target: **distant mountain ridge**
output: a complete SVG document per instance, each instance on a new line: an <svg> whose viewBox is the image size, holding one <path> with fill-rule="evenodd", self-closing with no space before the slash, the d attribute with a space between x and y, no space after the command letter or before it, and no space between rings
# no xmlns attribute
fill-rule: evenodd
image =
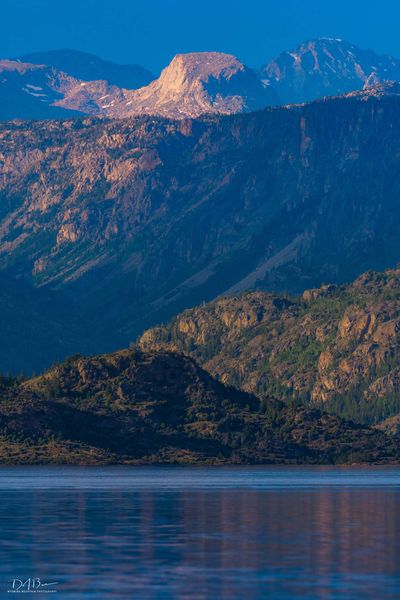
<svg viewBox="0 0 400 600"><path fill-rule="evenodd" d="M62 49L50 51L36 52L20 56L16 60L26 63L41 64L52 67L82 81L97 81L101 80L109 82L108 84L127 89L136 89L149 84L155 77L151 72L139 65L122 65L106 60L104 60L92 54L80 51L69 49Z"/></svg>
<svg viewBox="0 0 400 600"><path fill-rule="evenodd" d="M60 50L27 54L16 59L0 61L0 120L16 118L30 119L71 117L86 115L120 118L146 114L176 119L197 118L205 114L230 114L253 111L280 104L302 103L328 96L336 96L371 88L389 81L400 81L400 60L362 49L341 39L319 38L302 44L292 51L284 52L261 68L258 73L247 67L234 56L220 52L198 52L176 55L158 78L138 65L119 65L87 53L70 50Z"/></svg>
<svg viewBox="0 0 400 600"><path fill-rule="evenodd" d="M143 114L157 115L173 118L198 117L205 113L228 114L257 110L281 102L275 92L261 82L256 73L239 62L234 56L215 52L205 52L177 55L157 80L150 83L152 76L141 73L137 76L135 67L132 81L131 67L121 67L82 53L72 53L68 51L28 55L19 60L0 60L0 73L1 79L0 92L5 97L0 107L0 118L54 118L77 114L121 118ZM7 93L11 96L19 93L25 100L25 111L14 109L11 100L7 103ZM30 60L40 61L39 64L26 62ZM32 103L36 103L37 110L32 109ZM125 85L115 85L116 80ZM139 89L131 89L134 83Z"/></svg>
<svg viewBox="0 0 400 600"><path fill-rule="evenodd" d="M0 120L22 119L26 120L35 119L46 119L69 118L82 115L81 111L65 108L57 105L58 101L63 98L67 90L77 85L78 81L64 73L60 72L53 68L45 65L36 65L18 61L0 60Z"/></svg>
<svg viewBox="0 0 400 600"><path fill-rule="evenodd" d="M327 96L344 94L361 89L366 85L371 85L389 80L400 80L400 60L390 56L379 55L370 50L364 50L341 39L329 38L321 38L303 43L293 50L284 52L261 68L261 77L274 88L283 101L287 103L301 103Z"/></svg>
<svg viewBox="0 0 400 600"><path fill-rule="evenodd" d="M145 88L132 92L129 96L129 114L151 114L174 118L190 117L195 118L207 113L228 114L244 112L261 109L280 102L275 92L268 86L264 86L253 71L246 67L233 56L217 52L198 52L177 55L163 71L158 79Z"/></svg>

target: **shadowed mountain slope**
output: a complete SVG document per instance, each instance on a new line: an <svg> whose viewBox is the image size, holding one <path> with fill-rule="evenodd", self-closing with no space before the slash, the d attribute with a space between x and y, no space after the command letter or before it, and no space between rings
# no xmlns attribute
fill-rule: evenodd
<svg viewBox="0 0 400 600"><path fill-rule="evenodd" d="M143 353L134 349L86 359L77 356L34 379L22 382L3 379L0 385L0 462L9 464L50 463L80 463L91 464L113 462L144 464L151 463L244 463L248 464L277 463L397 462L399 454L398 442L379 431L356 425L317 411L288 409L279 403L266 400L261 404L256 397L223 385L212 378L189 358L171 353Z"/></svg>
<svg viewBox="0 0 400 600"><path fill-rule="evenodd" d="M94 81L103 80L112 85L127 89L136 89L149 84L154 79L154 75L139 65L123 65L102 59L92 54L71 49L60 49L60 50L37 52L21 56L19 59L23 62L38 64L44 64L66 73L75 78L84 81Z"/></svg>
<svg viewBox="0 0 400 600"><path fill-rule="evenodd" d="M18 123L1 125L0 236L0 268L37 286L71 292L88 318L96 318L103 329L104 343L111 349L127 345L143 329L168 318L183 309L222 294L257 288L297 293L325 282L338 283L350 280L369 268L381 269L395 265L400 258L399 162L400 98L394 95L366 98L361 94L313 103L303 107L270 109L252 114L177 121L146 117L115 121L89 119L47 123Z"/></svg>

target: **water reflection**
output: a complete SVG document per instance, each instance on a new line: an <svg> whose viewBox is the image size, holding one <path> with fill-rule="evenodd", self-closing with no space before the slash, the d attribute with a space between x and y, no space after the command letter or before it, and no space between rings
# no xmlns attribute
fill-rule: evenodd
<svg viewBox="0 0 400 600"><path fill-rule="evenodd" d="M313 486L312 488L256 489L249 488L169 490L120 488L114 489L45 489L23 490L3 489L0 493L2 510L0 520L1 547L0 568L2 598L9 578L35 576L59 582L57 598L136 598L140 599L177 598L219 599L254 598L325 600L400 599L400 543L399 530L400 488L395 486L367 488Z"/></svg>

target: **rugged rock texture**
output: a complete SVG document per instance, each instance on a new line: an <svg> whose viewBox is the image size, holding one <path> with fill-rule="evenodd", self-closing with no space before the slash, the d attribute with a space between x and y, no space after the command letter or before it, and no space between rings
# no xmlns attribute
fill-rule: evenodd
<svg viewBox="0 0 400 600"><path fill-rule="evenodd" d="M274 88L284 102L291 103L304 102L330 95L338 95L361 89L366 85L371 85L388 80L400 80L400 60L389 56L380 56L369 50L363 50L341 39L321 38L303 43L297 48L288 52L284 52L261 69L261 77Z"/></svg>
<svg viewBox="0 0 400 600"><path fill-rule="evenodd" d="M77 356L37 378L22 382L5 378L0 382L0 464L57 463L79 463L92 464L108 462L135 463L346 463L363 462L386 463L398 462L400 454L398 442L381 432L353 424L315 410L289 409L278 403L266 400L262 403L254 396L223 385L214 380L191 359L171 353L143 353L135 349L110 355L84 359Z"/></svg>
<svg viewBox="0 0 400 600"><path fill-rule="evenodd" d="M153 77L140 72L137 79L128 67L114 65L91 56L70 51L26 55L24 62L4 60L0 62L0 119L23 118L57 118L81 114L97 116L120 118L143 114L158 115L174 118L197 117L206 113L228 114L255 110L279 103L279 98L273 90L261 82L256 73L246 67L231 55L213 52L196 53L177 55L156 81L146 85ZM140 80L143 87L135 90ZM27 61L48 61L39 64Z"/></svg>
<svg viewBox="0 0 400 600"><path fill-rule="evenodd" d="M228 114L256 110L275 104L279 104L279 98L271 88L262 84L256 74L241 63L232 55L215 52L200 52L177 55L157 80L146 87L131 93L128 99L128 114L153 114L173 118L198 117L206 113Z"/></svg>
<svg viewBox="0 0 400 600"><path fill-rule="evenodd" d="M125 346L145 328L167 319L181 310L227 292L231 293L254 288L299 292L326 282L339 283L353 278L369 268L382 269L396 264L400 256L398 193L400 188L400 156L397 148L400 137L400 99L396 96L361 98L356 96L318 102L303 107L270 109L259 113L176 121L145 117L119 121L86 119L47 123L17 123L0 125L0 269L36 285L73 294L85 316L97 318L107 350Z"/></svg>
<svg viewBox="0 0 400 600"><path fill-rule="evenodd" d="M400 436L400 415L396 415L387 419L383 422L376 426L377 429L381 430L390 435Z"/></svg>
<svg viewBox="0 0 400 600"><path fill-rule="evenodd" d="M126 89L136 89L147 85L154 79L154 75L139 65L122 65L106 60L104 60L92 54L70 49L59 49L61 50L37 52L18 57L21 62L46 65L68 74L74 78L83 81L97 81L102 80L111 85Z"/></svg>
<svg viewBox="0 0 400 600"><path fill-rule="evenodd" d="M106 80L83 81L51 66L39 64L23 63L19 61L2 60L0 64L0 120L15 119L43 119L70 118L83 115L93 115L106 116L111 111L114 117L125 117L129 112L126 107L127 101L126 96L132 92L110 84Z"/></svg>
<svg viewBox="0 0 400 600"><path fill-rule="evenodd" d="M18 61L0 60L0 120L17 119L47 119L68 118L81 115L80 111L57 106L57 102L64 97L67 91L79 85L78 81L68 75L48 66L25 63Z"/></svg>
<svg viewBox="0 0 400 600"><path fill-rule="evenodd" d="M361 91L355 91L350 93L345 96L350 97L357 97L360 99L367 100L372 97L379 98L387 97L392 96L400 96L400 83L397 81L386 81L381 83L375 83L371 86L368 82Z"/></svg>
<svg viewBox="0 0 400 600"><path fill-rule="evenodd" d="M90 114L121 118L138 115L157 115L170 118L183 119L187 117L196 118L204 114L225 114L240 113L264 108L279 103L279 98L271 88L263 84L254 72L243 65L234 56L215 52L202 52L177 55L163 71L160 77L145 87L133 91L117 88L113 86L101 87L99 82L88 83L69 92L58 105L81 111Z"/></svg>
<svg viewBox="0 0 400 600"><path fill-rule="evenodd" d="M290 52L285 52L262 68L259 74L248 68L232 55L216 52L200 52L177 55L156 80L148 71L136 65L118 65L89 54L72 50L61 50L28 54L17 59L0 61L0 119L26 118L61 118L67 115L72 117L80 114L118 118L148 114L178 119L195 118L205 114L228 114L252 111L279 104L303 102L329 95L339 95L375 86L390 80L400 80L400 60L387 56L379 56L370 51L362 50L342 40L323 38L307 42Z"/></svg>
<svg viewBox="0 0 400 600"><path fill-rule="evenodd" d="M292 298L257 292L219 299L212 303L185 312L173 319L169 325L148 330L140 339L140 346L145 349L171 349L191 355L209 372L223 382L260 395L265 394L284 399L288 402L322 406L327 410L360 422L376 423L400 411L400 269L383 273L367 272L349 286L328 286L304 292L302 297Z"/></svg>

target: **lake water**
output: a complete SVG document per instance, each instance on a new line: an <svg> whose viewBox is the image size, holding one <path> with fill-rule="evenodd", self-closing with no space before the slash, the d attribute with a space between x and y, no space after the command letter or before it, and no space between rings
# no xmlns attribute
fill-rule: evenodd
<svg viewBox="0 0 400 600"><path fill-rule="evenodd" d="M6 591L22 591L33 585L47 597L59 599L194 599L349 600L375 600L400 599L400 469L390 468L257 467L197 468L165 467L143 468L121 467L91 468L59 467L18 467L0 469L0 598L11 597Z"/></svg>

